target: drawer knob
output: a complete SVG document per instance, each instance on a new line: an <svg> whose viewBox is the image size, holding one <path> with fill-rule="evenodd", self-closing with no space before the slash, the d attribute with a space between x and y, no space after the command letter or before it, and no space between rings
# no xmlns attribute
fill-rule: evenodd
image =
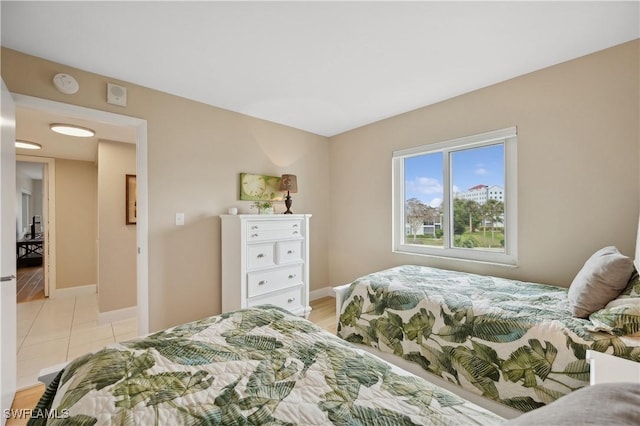
<svg viewBox="0 0 640 426"><path fill-rule="evenodd" d="M295 253L295 250L289 250L288 249L287 254L291 254Z"/></svg>
<svg viewBox="0 0 640 426"><path fill-rule="evenodd" d="M293 235L296 235L300 233L296 230L297 231L293 231Z"/></svg>
<svg viewBox="0 0 640 426"><path fill-rule="evenodd" d="M257 237L260 235L257 233L255 233L250 236L253 238Z"/></svg>
<svg viewBox="0 0 640 426"><path fill-rule="evenodd" d="M263 253L259 253L257 256L258 259L266 257L265 256L265 254Z"/></svg>
<svg viewBox="0 0 640 426"><path fill-rule="evenodd" d="M267 284L267 280L262 280L258 282L259 287L260 286L265 285Z"/></svg>
<svg viewBox="0 0 640 426"><path fill-rule="evenodd" d="M257 230L258 228L259 230L259 226L257 225L253 225L251 229Z"/></svg>
<svg viewBox="0 0 640 426"><path fill-rule="evenodd" d="M298 228L299 225L298 224L294 224L293 227L294 228Z"/></svg>
<svg viewBox="0 0 640 426"><path fill-rule="evenodd" d="M292 279L296 277L296 274L291 274L287 277L290 279Z"/></svg>
<svg viewBox="0 0 640 426"><path fill-rule="evenodd" d="M295 301L295 298L293 297L291 298L290 298L286 301L289 303L291 303Z"/></svg>

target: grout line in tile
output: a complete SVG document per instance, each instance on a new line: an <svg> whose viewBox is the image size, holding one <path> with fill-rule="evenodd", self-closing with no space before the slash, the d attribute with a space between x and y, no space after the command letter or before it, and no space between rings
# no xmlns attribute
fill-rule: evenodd
<svg viewBox="0 0 640 426"><path fill-rule="evenodd" d="M31 323L28 330L18 348L16 353L20 353L19 352L27 339L27 338L31 332L32 328L41 312L47 299L45 299L45 300L41 305L36 314L31 322Z"/></svg>
<svg viewBox="0 0 640 426"><path fill-rule="evenodd" d="M78 300L78 296L76 296L73 301L73 305L71 317L71 321L69 325L68 331L64 337L66 340L66 352L65 361L69 362L69 355L72 353L71 348L71 337L74 327L74 319L80 316L79 311L83 305ZM46 299L39 308L33 320L30 325L26 335L21 344L19 350L21 349L25 341L27 341L29 336L33 331L33 327L42 313L45 307L49 303L51 303L49 299ZM117 339L114 322L110 322L109 325L111 332L111 337L115 343Z"/></svg>
<svg viewBox="0 0 640 426"><path fill-rule="evenodd" d="M69 356L69 352L71 340L71 335L75 317L76 313L77 300L77 296L75 297L74 298L74 305L72 317L70 326L69 327L68 339L67 344L67 349L65 357L65 360L68 361Z"/></svg>

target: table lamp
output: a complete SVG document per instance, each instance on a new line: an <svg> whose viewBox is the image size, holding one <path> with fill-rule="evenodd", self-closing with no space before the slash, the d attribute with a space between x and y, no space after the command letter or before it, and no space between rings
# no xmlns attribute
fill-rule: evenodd
<svg viewBox="0 0 640 426"><path fill-rule="evenodd" d="M297 179L296 175L288 174L284 174L281 176L280 191L288 191L285 200L285 205L287 209L283 214L294 214L290 209L292 204L292 200L290 194L291 193L297 193Z"/></svg>

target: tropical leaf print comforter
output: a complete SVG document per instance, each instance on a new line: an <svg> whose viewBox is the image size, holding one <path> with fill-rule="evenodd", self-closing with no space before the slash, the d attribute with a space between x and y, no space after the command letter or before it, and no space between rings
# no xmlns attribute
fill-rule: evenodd
<svg viewBox="0 0 640 426"><path fill-rule="evenodd" d="M49 413L49 424L78 425L109 424L168 425L295 425L356 424L415 425L496 424L502 422L501 418L417 377L396 368L326 332L308 321L273 306L235 311L172 328L138 339L111 345L100 351L78 358L66 367L43 396L36 413ZM44 418L32 419L31 424L45 423Z"/></svg>
<svg viewBox="0 0 640 426"><path fill-rule="evenodd" d="M523 411L528 411L549 403L563 395L589 384L589 366L585 358L586 349L590 349L640 361L640 339L588 331L591 321L572 317L565 289L544 285L418 266L405 265L365 276L353 282L344 296L339 315L338 335L348 341L367 345L417 363L428 371L485 397Z"/></svg>

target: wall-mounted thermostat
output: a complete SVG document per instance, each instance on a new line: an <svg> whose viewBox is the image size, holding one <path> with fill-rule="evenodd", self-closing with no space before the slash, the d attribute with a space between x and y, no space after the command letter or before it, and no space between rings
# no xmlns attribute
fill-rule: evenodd
<svg viewBox="0 0 640 426"><path fill-rule="evenodd" d="M109 83L108 82L107 87L107 103L111 104L125 107L127 103L127 90L125 87Z"/></svg>

